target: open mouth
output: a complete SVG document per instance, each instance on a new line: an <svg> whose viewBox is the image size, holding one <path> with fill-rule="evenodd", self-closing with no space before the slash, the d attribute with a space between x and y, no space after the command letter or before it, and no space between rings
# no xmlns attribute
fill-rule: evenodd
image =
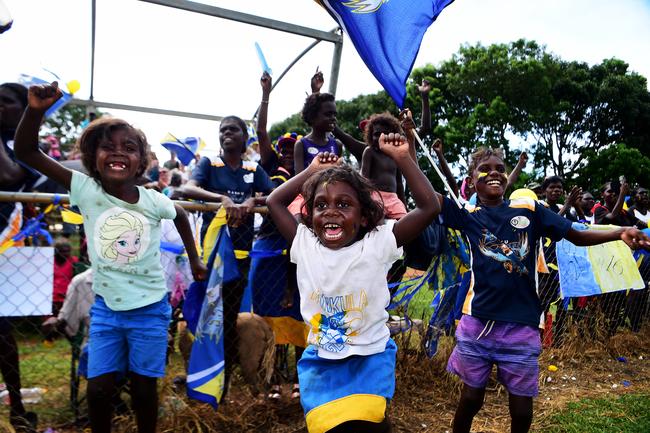
<svg viewBox="0 0 650 433"><path fill-rule="evenodd" d="M341 239L343 235L343 229L340 225L333 223L328 223L324 225L324 238L329 241L335 241Z"/></svg>
<svg viewBox="0 0 650 433"><path fill-rule="evenodd" d="M501 181L497 179L493 179L486 182L487 185L490 186L501 186Z"/></svg>
<svg viewBox="0 0 650 433"><path fill-rule="evenodd" d="M121 171L126 170L127 167L126 164L119 162L111 162L113 163L109 163L108 165L110 169L115 170Z"/></svg>

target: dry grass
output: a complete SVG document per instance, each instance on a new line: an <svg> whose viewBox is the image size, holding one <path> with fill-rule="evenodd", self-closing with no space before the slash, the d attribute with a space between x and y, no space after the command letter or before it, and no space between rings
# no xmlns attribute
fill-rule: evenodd
<svg viewBox="0 0 650 433"><path fill-rule="evenodd" d="M540 396L536 399L533 431L541 432L548 428L550 416L566 408L567 404L585 398L604 398L630 393L650 393L650 326L640 333L621 332L606 343L596 343L591 339L581 338L578 330L568 336L562 349L546 349L540 359ZM211 407L190 402L181 394L175 394L169 376L164 381L161 396L163 407L159 424L159 432L204 432L307 433L299 401L289 399L289 384L285 387L282 400L276 403L252 394L240 378L235 377L227 402L215 412ZM449 431L460 387L460 382L445 371L446 361L453 347L453 339L445 336L441 341L438 355L430 361L417 349L418 335L408 333L396 339L399 345L396 393L389 410L395 433L421 433ZM507 407L507 392L493 379L489 384L484 407L474 420L473 432L492 433L509 431L509 419ZM137 432L132 418L119 418L114 432ZM557 371L549 372L548 365L556 365Z"/></svg>

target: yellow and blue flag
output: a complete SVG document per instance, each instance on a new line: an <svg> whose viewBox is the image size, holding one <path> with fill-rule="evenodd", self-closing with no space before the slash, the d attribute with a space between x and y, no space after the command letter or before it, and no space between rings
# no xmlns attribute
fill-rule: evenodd
<svg viewBox="0 0 650 433"><path fill-rule="evenodd" d="M185 165L189 165L194 158L196 153L202 150L206 144L200 137L192 137L178 138L169 133L161 140L161 145L168 150L175 153L180 161Z"/></svg>
<svg viewBox="0 0 650 433"><path fill-rule="evenodd" d="M190 287L183 308L183 314L187 321L188 328L195 336L189 360L187 383L187 391L188 397L210 404L216 409L223 393L225 368L223 335L224 329L222 288L224 284L241 277L237 264L233 246L227 227L222 225L208 261L209 277L207 281L193 283Z"/></svg>
<svg viewBox="0 0 650 433"><path fill-rule="evenodd" d="M563 298L598 295L610 292L632 289L642 289L646 286L637 267L637 263L629 247L622 241L609 242L595 246L583 247L576 246L567 240L560 240L556 245L557 262L559 269L560 291ZM594 230L614 227L592 225L590 229Z"/></svg>
<svg viewBox="0 0 650 433"><path fill-rule="evenodd" d="M453 0L339 0L317 0L334 18L350 38L360 56L373 74L401 109L406 95L405 85L418 53L425 32L445 7L449 5Z"/></svg>

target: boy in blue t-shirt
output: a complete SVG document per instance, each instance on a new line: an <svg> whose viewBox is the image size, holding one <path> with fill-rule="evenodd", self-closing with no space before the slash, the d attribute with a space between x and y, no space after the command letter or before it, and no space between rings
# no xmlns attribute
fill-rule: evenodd
<svg viewBox="0 0 650 433"><path fill-rule="evenodd" d="M448 362L448 370L462 378L464 385L453 423L453 433L469 432L473 418L482 406L487 382L492 366L496 363L498 380L508 389L512 433L528 432L532 419L532 398L538 394L538 357L541 351L539 330L542 309L536 290L536 271L538 242L541 237L548 237L555 241L565 238L579 246L593 245L621 239L633 248L650 248L650 239L635 228L623 227L607 231L591 231L584 225L572 223L530 199L503 200L508 178L501 150L481 148L473 154L469 168L471 183L478 195L478 205L459 209L451 199L440 196L442 202L441 223L447 227L463 230L469 240L472 259L472 276L470 286L463 308L463 314L456 332L457 344Z"/></svg>

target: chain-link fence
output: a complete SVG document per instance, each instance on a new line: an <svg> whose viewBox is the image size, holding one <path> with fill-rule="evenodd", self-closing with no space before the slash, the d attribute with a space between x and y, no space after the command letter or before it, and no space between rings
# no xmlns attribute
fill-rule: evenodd
<svg viewBox="0 0 650 433"><path fill-rule="evenodd" d="M24 240L25 245L3 249L0 260L0 358L3 380L0 416L5 420L12 414L37 412L42 426L86 425L85 378L87 355L84 349L89 322L88 313L94 299L89 276L84 234L80 226L65 224L56 208L41 219L40 228ZM305 344L308 328L301 320L294 268L289 262L286 243L277 232L263 230L265 214L259 214L249 230L232 230L234 249L251 250L236 260L243 277L224 289L224 325L239 328L237 348L226 346L226 364L239 363L238 375L268 398L288 400L299 396L295 365ZM390 269L389 280L396 301L408 297L408 302L397 302L391 309L390 329L395 335L406 331L420 335L416 342L409 342L409 348L436 353L430 342L444 334L453 335L453 320L432 320L432 315L451 317L458 309L457 302L445 303L443 294L463 285L463 262L452 258L463 253L462 238L443 230L434 235L446 240L431 247L431 242L406 248L406 257ZM648 281L650 277L650 260L638 260L646 289L617 291L598 296L562 299L558 275L555 244L546 243L544 252L549 272L539 276L539 292L547 323L542 333L544 348L559 348L576 340L602 342L624 328L637 332L648 317ZM176 390L163 389L161 396L161 413L171 407L185 407L192 402L184 397L184 384L191 341L182 314L183 296L191 278L186 258L177 250L180 240L172 225L163 228L162 261L173 309L170 327L167 376L163 382ZM23 203L19 212L3 213L15 217L22 213L25 224L42 214L45 208ZM129 388L124 386L114 399L115 414L129 413ZM21 223L3 216L3 243L18 231ZM203 224L198 211L190 219L196 233L200 233ZM237 324L236 312L252 312L264 319L262 324L241 314ZM437 336L431 334L431 325L444 323ZM279 345L272 351L273 342Z"/></svg>

